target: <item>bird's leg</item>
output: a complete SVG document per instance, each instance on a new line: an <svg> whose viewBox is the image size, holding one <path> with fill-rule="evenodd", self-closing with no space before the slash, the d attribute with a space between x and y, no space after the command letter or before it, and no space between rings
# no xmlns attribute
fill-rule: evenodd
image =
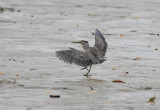
<svg viewBox="0 0 160 110"><path fill-rule="evenodd" d="M80 69L82 70L87 69L85 67L83 68Z"/></svg>
<svg viewBox="0 0 160 110"><path fill-rule="evenodd" d="M82 68L81 70L87 69L88 71L88 68L86 67Z"/></svg>
<svg viewBox="0 0 160 110"><path fill-rule="evenodd" d="M90 65L89 71L87 68L88 72L83 76L88 76L88 75L91 70L92 65Z"/></svg>

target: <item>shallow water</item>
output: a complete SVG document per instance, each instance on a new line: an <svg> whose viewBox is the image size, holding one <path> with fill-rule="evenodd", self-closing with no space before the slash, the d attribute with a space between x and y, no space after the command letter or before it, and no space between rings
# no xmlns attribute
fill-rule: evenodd
<svg viewBox="0 0 160 110"><path fill-rule="evenodd" d="M124 0L100 0L87 0L89 1L72 0L68 1L64 0L50 0L40 1L36 0L32 1L22 0L0 0L1 7L15 8L14 11L5 10L0 13L0 85L0 97L1 101L0 105L0 109L9 110L45 110L43 109L52 110L73 110L78 109L101 110L111 110L115 109L124 110L152 110L150 109L158 110L160 106L160 98L159 75L160 55L159 49L160 44L159 39L160 18L159 11L160 2L156 0L136 0L132 1ZM86 72L84 69L83 72L79 66L66 64L56 58L54 53L58 50L68 49L69 47L73 47L77 49L81 49L81 46L70 43L70 42L80 40L88 40L92 47L94 43L94 38L91 34L97 27L104 35L109 47L106 55L107 61L100 65L94 65L88 78L83 76ZM157 98L154 103L147 103L148 100L156 94ZM113 83L112 80L121 80L127 83ZM60 98L49 98L50 94L55 95L60 95ZM137 60L132 60L137 57L141 58Z"/></svg>

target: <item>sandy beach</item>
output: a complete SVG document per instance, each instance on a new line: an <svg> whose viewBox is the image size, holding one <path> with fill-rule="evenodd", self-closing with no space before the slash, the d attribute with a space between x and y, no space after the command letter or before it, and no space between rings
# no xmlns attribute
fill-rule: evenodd
<svg viewBox="0 0 160 110"><path fill-rule="evenodd" d="M156 0L89 0L85 1L81 0L45 0L41 1L37 0L0 0L0 101L1 99L0 110L159 110L160 106L160 30L160 1ZM70 65L65 63L56 58L55 52L59 50L64 50L70 48L70 47L82 50L81 45L71 43L72 41L85 40L89 41L91 47L94 45L94 36L90 34L96 30L94 29L99 29L103 34L108 44L106 56L107 61L102 64L94 65L89 77L85 77L86 70L79 70L82 68L74 64ZM155 96L156 98L154 102L147 103L148 100ZM61 98L50 98L50 95L59 95ZM120 80L125 83L117 83L112 81Z"/></svg>

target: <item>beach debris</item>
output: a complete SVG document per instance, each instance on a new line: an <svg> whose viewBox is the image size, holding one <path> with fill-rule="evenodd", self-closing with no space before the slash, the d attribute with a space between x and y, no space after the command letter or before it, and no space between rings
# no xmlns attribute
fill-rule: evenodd
<svg viewBox="0 0 160 110"><path fill-rule="evenodd" d="M3 7L0 7L0 13L1 13L5 11Z"/></svg>
<svg viewBox="0 0 160 110"><path fill-rule="evenodd" d="M16 76L19 76L18 72L17 74L16 72Z"/></svg>
<svg viewBox="0 0 160 110"><path fill-rule="evenodd" d="M17 61L23 63L25 62L23 61L18 61L18 60L14 58L10 58L7 60L12 61ZM18 58L19 58L19 57L18 56Z"/></svg>
<svg viewBox="0 0 160 110"><path fill-rule="evenodd" d="M137 30L132 30L129 32L137 32Z"/></svg>
<svg viewBox="0 0 160 110"><path fill-rule="evenodd" d="M21 10L17 10L17 12L21 12Z"/></svg>
<svg viewBox="0 0 160 110"><path fill-rule="evenodd" d="M0 74L3 74L5 72L0 71Z"/></svg>
<svg viewBox="0 0 160 110"><path fill-rule="evenodd" d="M90 85L90 91L87 93L96 93L98 91L95 91Z"/></svg>
<svg viewBox="0 0 160 110"><path fill-rule="evenodd" d="M9 59L7 60L10 60L17 61L13 58Z"/></svg>
<svg viewBox="0 0 160 110"><path fill-rule="evenodd" d="M159 36L160 34L149 33L145 33L151 35L155 35Z"/></svg>
<svg viewBox="0 0 160 110"><path fill-rule="evenodd" d="M12 58L13 61L17 61L16 60Z"/></svg>
<svg viewBox="0 0 160 110"><path fill-rule="evenodd" d="M17 61L13 58L9 59L7 60L10 60Z"/></svg>
<svg viewBox="0 0 160 110"><path fill-rule="evenodd" d="M94 90L90 85L90 89L92 89L90 91Z"/></svg>
<svg viewBox="0 0 160 110"><path fill-rule="evenodd" d="M139 57L135 57L137 58L133 58L133 60L138 60L142 58Z"/></svg>
<svg viewBox="0 0 160 110"><path fill-rule="evenodd" d="M129 72L128 72L124 72L122 73L129 74Z"/></svg>
<svg viewBox="0 0 160 110"><path fill-rule="evenodd" d="M152 89L152 87L145 87L144 90L148 90Z"/></svg>
<svg viewBox="0 0 160 110"><path fill-rule="evenodd" d="M127 74L129 74L129 72L124 72Z"/></svg>
<svg viewBox="0 0 160 110"><path fill-rule="evenodd" d="M149 102L155 103L156 95L156 91L154 97L150 98L148 102L146 103L151 103Z"/></svg>
<svg viewBox="0 0 160 110"><path fill-rule="evenodd" d="M60 98L60 95L50 95L50 98Z"/></svg>
<svg viewBox="0 0 160 110"><path fill-rule="evenodd" d="M155 48L155 50L158 50L158 48Z"/></svg>
<svg viewBox="0 0 160 110"><path fill-rule="evenodd" d="M119 80L114 80L111 82L120 83L125 83L125 81Z"/></svg>
<svg viewBox="0 0 160 110"><path fill-rule="evenodd" d="M129 74L128 70L127 72L125 68L121 68L123 72L123 73L128 74Z"/></svg>
<svg viewBox="0 0 160 110"><path fill-rule="evenodd" d="M149 102L156 103L154 102L156 98L156 97L155 96L151 98L150 98L148 102L146 103L151 103Z"/></svg>
<svg viewBox="0 0 160 110"><path fill-rule="evenodd" d="M123 35L125 34L120 34L121 37L125 36Z"/></svg>
<svg viewBox="0 0 160 110"><path fill-rule="evenodd" d="M121 68L123 72L123 73L128 74L129 74L128 70L127 72L125 68Z"/></svg>
<svg viewBox="0 0 160 110"><path fill-rule="evenodd" d="M0 13L7 11L11 12L15 12L15 8L2 7L0 5Z"/></svg>

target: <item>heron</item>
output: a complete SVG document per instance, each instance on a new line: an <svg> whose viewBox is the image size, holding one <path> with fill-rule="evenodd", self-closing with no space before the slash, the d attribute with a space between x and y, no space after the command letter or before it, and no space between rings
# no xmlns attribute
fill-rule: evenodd
<svg viewBox="0 0 160 110"><path fill-rule="evenodd" d="M84 67L80 70L86 69L87 71L87 73L83 76L88 76L88 75L91 70L92 65L95 64L102 64L105 60L105 56L107 48L107 42L106 42L104 37L102 33L97 29L96 28L95 33L93 31L92 35L95 35L95 43L93 47L91 47L89 46L89 42L85 40L81 40L76 42L71 42L73 43L77 43L81 44L83 49L85 50L81 51L83 50L78 50L73 48L67 49L69 50L56 51L56 53L55 53L58 58L63 61L70 64L74 63L75 64L79 66L80 66Z"/></svg>

